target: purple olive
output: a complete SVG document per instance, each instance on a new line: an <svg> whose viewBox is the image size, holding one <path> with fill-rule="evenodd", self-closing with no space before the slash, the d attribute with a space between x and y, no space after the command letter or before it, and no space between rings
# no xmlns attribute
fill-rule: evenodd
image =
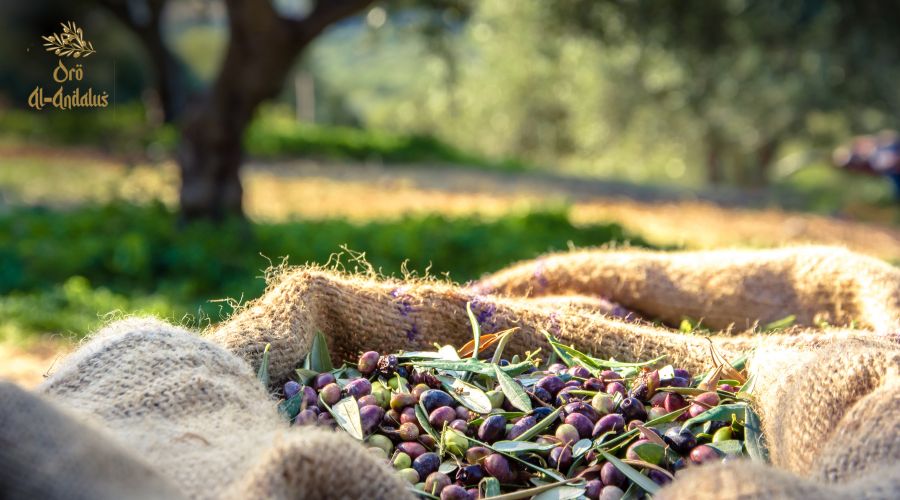
<svg viewBox="0 0 900 500"><path fill-rule="evenodd" d="M318 400L318 395L316 391L312 387L308 386L303 386L302 391L303 396L301 402L301 408L306 408L313 407L317 404Z"/></svg>
<svg viewBox="0 0 900 500"><path fill-rule="evenodd" d="M368 405L379 405L376 397L370 394L357 399L357 402L359 407L361 408Z"/></svg>
<svg viewBox="0 0 900 500"><path fill-rule="evenodd" d="M691 461L695 464L700 464L719 461L721 460L721 456L717 450L707 445L700 445L693 448L690 452L689 456Z"/></svg>
<svg viewBox="0 0 900 500"><path fill-rule="evenodd" d="M330 413L326 412L321 412L317 417L317 424L323 426L329 426L333 427L336 423Z"/></svg>
<svg viewBox="0 0 900 500"><path fill-rule="evenodd" d="M400 416L399 421L401 424L406 423L413 423L419 425L418 418L414 407L407 407L400 412Z"/></svg>
<svg viewBox="0 0 900 500"><path fill-rule="evenodd" d="M735 393L739 390L733 386L729 384L722 384L718 386L719 390L727 392Z"/></svg>
<svg viewBox="0 0 900 500"><path fill-rule="evenodd" d="M439 457L436 453L430 452L426 452L417 456L413 461L412 467L416 470L420 478L424 477L427 478L432 472L437 472L441 462Z"/></svg>
<svg viewBox="0 0 900 500"><path fill-rule="evenodd" d="M665 399L671 393L663 392L658 392L650 398L649 402L652 407L663 407Z"/></svg>
<svg viewBox="0 0 900 500"><path fill-rule="evenodd" d="M691 418L695 417L706 411L706 410L719 404L719 398L716 392L706 392L694 397L693 403L689 408L688 413Z"/></svg>
<svg viewBox="0 0 900 500"><path fill-rule="evenodd" d="M492 454L491 450L485 447L479 446L475 446L468 449L465 454L466 460L469 464L477 464L482 461L487 457Z"/></svg>
<svg viewBox="0 0 900 500"><path fill-rule="evenodd" d="M591 438L594 425L592 421L582 414L578 413L573 413L566 416L565 423L575 427L581 439L586 439Z"/></svg>
<svg viewBox="0 0 900 500"><path fill-rule="evenodd" d="M603 484L601 480L594 479L587 482L585 486L584 496L590 500L598 500L602 490Z"/></svg>
<svg viewBox="0 0 900 500"><path fill-rule="evenodd" d="M669 384L670 387L682 388L686 388L690 386L690 379L686 378L678 377L674 377Z"/></svg>
<svg viewBox="0 0 900 500"><path fill-rule="evenodd" d="M625 492L621 488L614 486L605 486L601 491L600 495L599 500L620 500L624 496Z"/></svg>
<svg viewBox="0 0 900 500"><path fill-rule="evenodd" d="M442 429L445 423L448 424L456 419L456 413L454 409L448 406L443 406L436 408L429 414L428 421L435 429Z"/></svg>
<svg viewBox="0 0 900 500"><path fill-rule="evenodd" d="M600 377L604 382L608 383L612 381L621 381L622 377L619 373L612 370L605 370L601 372Z"/></svg>
<svg viewBox="0 0 900 500"><path fill-rule="evenodd" d="M463 434L467 434L468 430L468 425L466 421L461 419L455 419L448 424L448 427L458 431Z"/></svg>
<svg viewBox="0 0 900 500"><path fill-rule="evenodd" d="M595 425L592 432L592 437L595 439L608 432L613 432L618 433L625 429L625 421L621 414L609 414L599 419Z"/></svg>
<svg viewBox="0 0 900 500"><path fill-rule="evenodd" d="M568 373L573 377L584 379L591 377L590 371L586 368L582 366L576 366L568 369Z"/></svg>
<svg viewBox="0 0 900 500"><path fill-rule="evenodd" d="M662 486L672 481L672 480L669 476L665 474L660 471L654 469L650 469L647 476L657 484Z"/></svg>
<svg viewBox="0 0 900 500"><path fill-rule="evenodd" d="M555 375L549 375L540 379L534 386L539 387L545 390L553 396L554 396L563 388L564 384L561 378Z"/></svg>
<svg viewBox="0 0 900 500"><path fill-rule="evenodd" d="M627 478L623 473L610 462L605 462L601 469L601 480L605 486L615 486L622 488L627 484Z"/></svg>
<svg viewBox="0 0 900 500"><path fill-rule="evenodd" d="M409 455L411 459L415 460L415 459L423 454L427 451L423 445L417 442L411 441L409 442L404 442L397 445L397 450L398 450Z"/></svg>
<svg viewBox="0 0 900 500"><path fill-rule="evenodd" d="M565 405L563 413L567 415L575 413L582 414L590 420L592 425L600 418L600 415L595 408L589 404L582 401L575 402L571 402Z"/></svg>
<svg viewBox="0 0 900 500"><path fill-rule="evenodd" d="M410 392L416 399L418 401L422 394L431 388L428 385L423 383L419 383L412 388Z"/></svg>
<svg viewBox="0 0 900 500"><path fill-rule="evenodd" d="M663 436L664 441L669 445L671 449L678 453L683 455L688 453L693 448L697 445L697 440L693 433L688 429L684 429L676 426L668 429Z"/></svg>
<svg viewBox="0 0 900 500"><path fill-rule="evenodd" d="M459 405L455 409L457 414L457 418L462 420L467 421L471 418L471 413L469 409L464 406Z"/></svg>
<svg viewBox="0 0 900 500"><path fill-rule="evenodd" d="M435 389L430 389L422 393L419 399L420 402L429 414L439 407L449 407L454 403L453 398L447 393L441 390Z"/></svg>
<svg viewBox="0 0 900 500"><path fill-rule="evenodd" d="M425 490L426 492L436 496L441 495L442 490L451 484L451 479L444 473L435 471L429 474L425 481Z"/></svg>
<svg viewBox="0 0 900 500"><path fill-rule="evenodd" d="M607 384L606 392L611 395L620 394L623 398L627 395L627 391L625 386L620 382L612 382Z"/></svg>
<svg viewBox="0 0 900 500"><path fill-rule="evenodd" d="M398 367L399 361L396 355L390 354L384 356L380 356L377 365L377 369L379 373L386 377L390 377L397 371Z"/></svg>
<svg viewBox="0 0 900 500"><path fill-rule="evenodd" d="M567 472L572 463L573 459L571 448L567 446L559 446L554 448L550 452L548 465L562 472Z"/></svg>
<svg viewBox="0 0 900 500"><path fill-rule="evenodd" d="M314 411L310 409L306 409L298 413L298 414L295 418L294 423L297 425L309 425L317 423L318 419L318 415Z"/></svg>
<svg viewBox="0 0 900 500"><path fill-rule="evenodd" d="M582 385L585 390L597 391L601 391L605 390L606 385L603 381L598 378L589 378L584 381Z"/></svg>
<svg viewBox="0 0 900 500"><path fill-rule="evenodd" d="M319 391L327 385L337 382L336 381L335 377L330 373L325 372L318 375L314 378L313 388L318 391Z"/></svg>
<svg viewBox="0 0 900 500"><path fill-rule="evenodd" d="M470 496L468 491L463 487L455 484L451 484L442 488L440 495L440 500L469 500ZM426 492L428 491L426 482Z"/></svg>
<svg viewBox="0 0 900 500"><path fill-rule="evenodd" d="M357 368L362 375L369 376L377 369L378 361L380 357L379 353L373 351L369 351L362 354L359 359Z"/></svg>
<svg viewBox="0 0 900 500"><path fill-rule="evenodd" d="M284 384L283 390L285 399L289 399L299 393L301 389L301 385L295 381L289 381Z"/></svg>
<svg viewBox="0 0 900 500"><path fill-rule="evenodd" d="M686 403L684 399L681 395L674 393L668 393L665 398L663 404L663 408L668 412L672 412L680 409L685 407Z"/></svg>
<svg viewBox="0 0 900 500"><path fill-rule="evenodd" d="M470 486L477 485L485 476L484 469L479 465L469 465L460 468L457 472L456 479L459 483Z"/></svg>
<svg viewBox="0 0 900 500"><path fill-rule="evenodd" d="M408 442L411 441L415 441L419 436L419 429L417 425L413 423L409 422L400 425L398 429L398 434L401 440Z"/></svg>
<svg viewBox="0 0 900 500"><path fill-rule="evenodd" d="M383 425L390 427L397 427L400 423L400 414L395 410L391 409L386 411L382 421Z"/></svg>
<svg viewBox="0 0 900 500"><path fill-rule="evenodd" d="M330 406L336 404L341 398L341 391L339 386L335 383L331 383L322 388L320 392L320 396L323 402Z"/></svg>
<svg viewBox="0 0 900 500"><path fill-rule="evenodd" d="M367 433L374 429L382 420L384 415L384 410L380 407L376 405L367 405L359 410L360 412L360 420L362 425L363 431Z"/></svg>
<svg viewBox="0 0 900 500"><path fill-rule="evenodd" d="M552 364L547 368L547 372L554 374L559 374L565 372L567 368L564 364L558 363L553 363L555 364Z"/></svg>
<svg viewBox="0 0 900 500"><path fill-rule="evenodd" d="M367 379L361 378L352 381L347 384L344 389L347 394L357 399L370 394L372 387L370 382Z"/></svg>
<svg viewBox="0 0 900 500"><path fill-rule="evenodd" d="M507 440L514 440L524 433L533 426L537 424L537 420L532 416L528 415L519 419L512 427L507 433Z"/></svg>
<svg viewBox="0 0 900 500"><path fill-rule="evenodd" d="M500 415L491 415L486 417L479 427L477 434L479 440L489 443L493 443L502 437L505 431L506 419Z"/></svg>
<svg viewBox="0 0 900 500"><path fill-rule="evenodd" d="M618 411L627 421L636 420L645 421L647 417L647 414L643 404L638 399L631 397L627 397L621 401Z"/></svg>
<svg viewBox="0 0 900 500"><path fill-rule="evenodd" d="M509 462L503 455L497 454L492 454L484 459L483 466L486 472L490 475L496 478L502 483L512 483L516 481L517 475L511 468Z"/></svg>
<svg viewBox="0 0 900 500"><path fill-rule="evenodd" d="M673 370L673 372L675 377L679 377L681 378L690 380L692 378L690 372L687 370L679 368L677 368Z"/></svg>

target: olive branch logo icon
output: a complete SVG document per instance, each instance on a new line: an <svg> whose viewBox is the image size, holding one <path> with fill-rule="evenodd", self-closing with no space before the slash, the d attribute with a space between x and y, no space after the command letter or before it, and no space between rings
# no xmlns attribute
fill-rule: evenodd
<svg viewBox="0 0 900 500"><path fill-rule="evenodd" d="M74 22L70 21L67 23L61 23L63 30L60 34L55 33L41 38L46 41L43 45L48 52L52 52L58 56L69 56L75 58L86 57L96 52L93 47L91 42L84 39L82 29L76 26Z"/></svg>

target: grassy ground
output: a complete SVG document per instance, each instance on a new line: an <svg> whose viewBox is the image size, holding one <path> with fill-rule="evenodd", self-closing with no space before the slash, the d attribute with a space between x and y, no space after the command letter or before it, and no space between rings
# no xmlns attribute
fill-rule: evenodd
<svg viewBox="0 0 900 500"><path fill-rule="evenodd" d="M109 319L142 310L193 326L202 326L229 313L229 303L214 299L249 299L261 293L263 268L289 254L291 263L324 262L344 244L366 254L366 258L387 273L396 275L407 258L410 269L438 274L448 271L453 279L465 281L514 261L555 249L625 240L667 247L767 246L805 242L842 245L892 261L900 261L900 230L893 226L774 209L728 208L702 200L683 200L654 189L533 174L492 173L439 167L423 168L309 161L256 164L243 173L251 225L235 224L218 231L206 226L180 227L171 211L175 204L177 176L172 163L126 167L122 162L91 151L31 149L20 146L0 148L0 325L0 359L13 357L0 374L33 384L54 360L57 351Z"/></svg>

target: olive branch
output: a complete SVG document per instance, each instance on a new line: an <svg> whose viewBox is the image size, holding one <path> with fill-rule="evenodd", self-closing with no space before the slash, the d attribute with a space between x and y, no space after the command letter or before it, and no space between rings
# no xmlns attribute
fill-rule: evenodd
<svg viewBox="0 0 900 500"><path fill-rule="evenodd" d="M60 23L64 31L60 34L55 33L41 38L46 41L43 45L48 52L53 52L58 56L70 56L75 58L86 57L96 52L93 47L91 42L84 40L82 29L76 26L74 22L70 21L67 23Z"/></svg>

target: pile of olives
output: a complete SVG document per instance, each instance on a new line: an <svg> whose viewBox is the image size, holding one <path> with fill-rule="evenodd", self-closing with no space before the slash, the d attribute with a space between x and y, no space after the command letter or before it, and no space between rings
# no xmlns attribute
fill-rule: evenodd
<svg viewBox="0 0 900 500"><path fill-rule="evenodd" d="M694 377L689 371L668 365L658 368L661 358L643 363L624 363L598 359L553 342L555 362L543 366L533 352L523 360L461 358L452 347L430 352L383 354L372 351L362 353L356 363L321 373L298 369L298 379L284 383L282 410L296 426L316 425L346 430L393 467L415 492L427 498L474 499L518 491L523 499L556 488L567 488L566 493L591 499L642 498L674 479L681 469L732 459L749 453L744 441L748 414L747 394L753 389L736 364Z"/></svg>

